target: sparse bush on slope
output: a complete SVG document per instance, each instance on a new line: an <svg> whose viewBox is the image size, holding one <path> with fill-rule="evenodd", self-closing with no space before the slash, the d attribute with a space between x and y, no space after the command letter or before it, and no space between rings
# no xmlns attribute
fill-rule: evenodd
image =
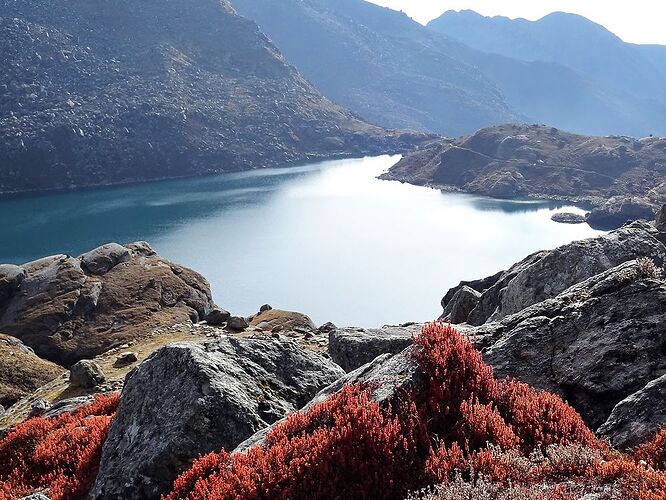
<svg viewBox="0 0 666 500"><path fill-rule="evenodd" d="M114 393L109 395L98 396L95 401L71 414L67 413L52 419L37 417L20 424L0 442L0 499L14 499L38 490L48 488L51 500L83 499L95 478L101 454L101 450L119 401L119 395Z"/></svg>

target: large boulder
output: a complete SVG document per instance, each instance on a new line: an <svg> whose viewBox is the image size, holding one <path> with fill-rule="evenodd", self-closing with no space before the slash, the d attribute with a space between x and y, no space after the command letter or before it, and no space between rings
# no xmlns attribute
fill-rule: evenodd
<svg viewBox="0 0 666 500"><path fill-rule="evenodd" d="M483 293L463 284L453 295L451 299L446 305L442 314L441 320L455 324L466 322L470 314L478 305Z"/></svg>
<svg viewBox="0 0 666 500"><path fill-rule="evenodd" d="M300 330L310 332L314 332L316 327L312 320L307 315L297 312L268 308L262 306L262 310L250 319L250 325L257 327L265 331L287 331Z"/></svg>
<svg viewBox="0 0 666 500"><path fill-rule="evenodd" d="M83 268L92 274L103 275L119 264L130 260L131 256L129 249L116 243L109 243L84 254L80 257Z"/></svg>
<svg viewBox="0 0 666 500"><path fill-rule="evenodd" d="M57 255L26 264L17 269L11 266L3 266L0 270L0 295L10 293L6 300L0 302L0 330L20 339L41 357L68 367L80 359L92 358L112 348L150 335L155 328L176 323L187 323L205 316L213 306L210 287L206 279L194 272L161 258L144 242L121 246L115 244L107 245L79 258ZM90 273L91 267L97 273L109 266L103 275Z"/></svg>
<svg viewBox="0 0 666 500"><path fill-rule="evenodd" d="M65 372L64 368L48 361L43 360L36 356L34 352L19 340L10 336L0 334L0 404L7 409L22 398L30 394L43 385L57 378Z"/></svg>
<svg viewBox="0 0 666 500"><path fill-rule="evenodd" d="M209 325L216 326L220 326L225 325L229 321L231 317L231 313L223 309L219 308L214 308L206 315L205 320Z"/></svg>
<svg viewBox="0 0 666 500"><path fill-rule="evenodd" d="M494 367L496 375L514 377L535 387L559 394L577 409L591 428L596 428L605 422L615 405L666 371L666 358L662 355L666 341L666 281L659 276L660 271L645 260L627 262L593 277L567 290L556 297L540 302L504 319L472 329L478 345L484 352L484 359Z"/></svg>
<svg viewBox="0 0 666 500"><path fill-rule="evenodd" d="M650 258L659 266L663 266L666 261L666 247L657 239L658 233L654 226L646 222L636 222L599 237L574 242L550 251L542 251L529 256L506 271L495 276L474 282L465 282L448 292L443 301L445 312L442 319L450 319L455 323L466 323L477 326L489 321L495 321L520 311L527 307L557 295L575 284L627 261L644 257ZM478 302L465 319L463 313L453 318L448 313L459 300L464 286L479 292ZM464 303L468 308L473 301L469 294Z"/></svg>
<svg viewBox="0 0 666 500"><path fill-rule="evenodd" d="M600 436L608 439L615 448L625 449L637 445L653 437L658 431L666 426L666 374L648 383L645 387L644 387L617 404L606 421L597 431Z"/></svg>
<svg viewBox="0 0 666 500"><path fill-rule="evenodd" d="M91 360L81 360L73 365L70 370L69 383L72 388L92 389L101 385L106 382L106 377L100 366L95 362Z"/></svg>
<svg viewBox="0 0 666 500"><path fill-rule="evenodd" d="M386 326L380 329L344 328L337 328L329 332L328 352L332 360L348 372L356 369L372 361L382 354L396 354L402 351L411 344L413 335L419 333L422 325L415 325L403 327L395 326Z"/></svg>
<svg viewBox="0 0 666 500"><path fill-rule="evenodd" d="M322 389L344 375L344 371L330 361L293 343L267 340L223 338L215 342L174 344L161 349L128 375L115 419L104 447L98 477L90 495L94 499L153 499L168 491L174 479L200 454L222 449L231 450L254 433L306 404Z"/></svg>

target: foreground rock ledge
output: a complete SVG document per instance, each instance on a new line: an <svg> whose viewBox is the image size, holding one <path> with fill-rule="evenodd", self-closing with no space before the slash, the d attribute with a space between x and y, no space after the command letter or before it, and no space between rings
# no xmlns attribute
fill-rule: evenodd
<svg viewBox="0 0 666 500"><path fill-rule="evenodd" d="M154 499L169 491L175 478L199 455L222 449L231 450L248 437L308 403L320 390L344 375L344 371L332 362L293 343L270 340L224 338L215 342L174 344L161 349L128 375L117 414L104 447L98 476L91 493L92 499Z"/></svg>

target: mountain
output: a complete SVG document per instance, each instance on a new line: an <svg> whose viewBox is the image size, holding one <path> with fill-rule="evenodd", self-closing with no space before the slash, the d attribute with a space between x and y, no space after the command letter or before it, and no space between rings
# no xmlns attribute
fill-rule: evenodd
<svg viewBox="0 0 666 500"><path fill-rule="evenodd" d="M453 136L467 134L484 127L512 121L547 124L585 134L624 134L638 136L666 132L666 106L660 102L591 80L584 74L558 61L530 60L491 52L422 26L401 13L360 0L342 0L334 2L323 0L232 0L240 14L256 21L294 65L328 97L369 121L391 127L407 127Z"/></svg>
<svg viewBox="0 0 666 500"><path fill-rule="evenodd" d="M484 129L462 139L437 141L406 156L383 177L415 184L449 188L501 198L547 198L588 203L595 207L588 219L589 224L606 229L619 226L627 221L643 218L652 219L666 199L666 139L658 138L631 139L626 137L591 137L561 131L555 128L535 125L503 125Z"/></svg>
<svg viewBox="0 0 666 500"><path fill-rule="evenodd" d="M233 5L240 14L256 21L290 62L325 95L369 121L390 127L425 130L448 135L454 135L475 130L489 123L511 121L523 118L510 110L498 87L470 64L456 55L458 48L443 37L429 31L403 14L359 0L343 0L332 2L325 0L233 0Z"/></svg>
<svg viewBox="0 0 666 500"><path fill-rule="evenodd" d="M643 46L626 43L602 26L578 15L559 12L552 13L536 21L503 17L486 17L468 10L459 12L449 11L429 23L428 27L475 49L524 61L539 61L556 63L574 70L602 88L624 93L646 100L654 100L663 104L666 100L666 79L662 70L666 65L666 48L660 51L655 47Z"/></svg>
<svg viewBox="0 0 666 500"><path fill-rule="evenodd" d="M407 148L416 139L369 125L321 96L281 55L254 23L237 15L226 0L133 1L125 0L64 0L56 9L46 0L0 0L0 51L2 55L0 87L0 193L92 186L273 166L313 158L395 151Z"/></svg>

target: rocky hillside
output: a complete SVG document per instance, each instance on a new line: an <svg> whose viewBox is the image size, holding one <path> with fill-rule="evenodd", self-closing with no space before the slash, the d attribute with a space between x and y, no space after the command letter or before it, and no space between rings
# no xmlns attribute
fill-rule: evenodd
<svg viewBox="0 0 666 500"><path fill-rule="evenodd" d="M571 498L662 498L666 493L666 415L664 346L666 313L666 236L661 215L658 223L634 222L606 235L538 253L487 279L466 281L445 294L442 320L455 322L457 330L444 323L364 329L316 326L303 314L272 310L267 304L252 318L239 318L213 307L202 323L193 314L187 322L164 324L153 339L140 338L127 345L73 365L70 371L9 408L3 420L6 434L0 441L0 496L11 499L38 492L48 498L155 499L312 498L549 498L565 493ZM79 258L85 273L106 276L142 257L135 248L110 245ZM103 377L113 361L126 377ZM129 285L137 274L117 275ZM23 422L27 402L34 417ZM13 287L21 291L31 274ZM152 260L156 268L168 266Z"/></svg>
<svg viewBox="0 0 666 500"><path fill-rule="evenodd" d="M609 84L606 78L591 79L574 65L574 54L567 53L563 61L538 58L530 59L499 53L484 46L477 48L473 40L459 40L423 26L401 13L360 0L231 0L241 14L256 21L291 62L328 97L366 119L385 126L426 130L453 137L474 132L480 128L512 121L543 123L586 134L627 134L631 135L666 134L666 104L647 92L632 93ZM623 59L611 65L616 71L616 80L644 81L644 87L652 82L651 89L663 87L658 64L647 65L651 72L646 79L644 73L626 76L637 65L632 61L625 68ZM576 26L562 31L574 46L579 42L581 29ZM649 55L663 66L666 57L656 49ZM591 67L606 67L608 60L588 61ZM594 53L598 45L591 45L589 52Z"/></svg>
<svg viewBox="0 0 666 500"><path fill-rule="evenodd" d="M328 97L369 121L391 127L414 129L455 135L477 129L487 124L514 120L519 117L510 110L496 85L480 74L476 68L456 56L456 50L440 36L429 32L403 14L359 0L330 1L322 0L233 0L234 7L244 16L255 20L291 62Z"/></svg>
<svg viewBox="0 0 666 500"><path fill-rule="evenodd" d="M0 51L3 57L0 85L0 193L92 186L275 166L313 158L401 151L412 145L417 138L370 126L324 98L290 66L254 23L235 14L227 0L184 1L63 1L55 10L49 1L1 0L0 5Z"/></svg>
<svg viewBox="0 0 666 500"><path fill-rule="evenodd" d="M629 220L644 219L653 220L656 212L666 200L666 139L652 137L639 140L621 136L593 137L572 134L550 127L534 125L504 125L481 130L470 136L455 140L444 140L430 144L405 157L383 177L419 185L455 189L500 198L546 198L588 203L594 207L587 220L591 225L604 229L617 227Z"/></svg>

